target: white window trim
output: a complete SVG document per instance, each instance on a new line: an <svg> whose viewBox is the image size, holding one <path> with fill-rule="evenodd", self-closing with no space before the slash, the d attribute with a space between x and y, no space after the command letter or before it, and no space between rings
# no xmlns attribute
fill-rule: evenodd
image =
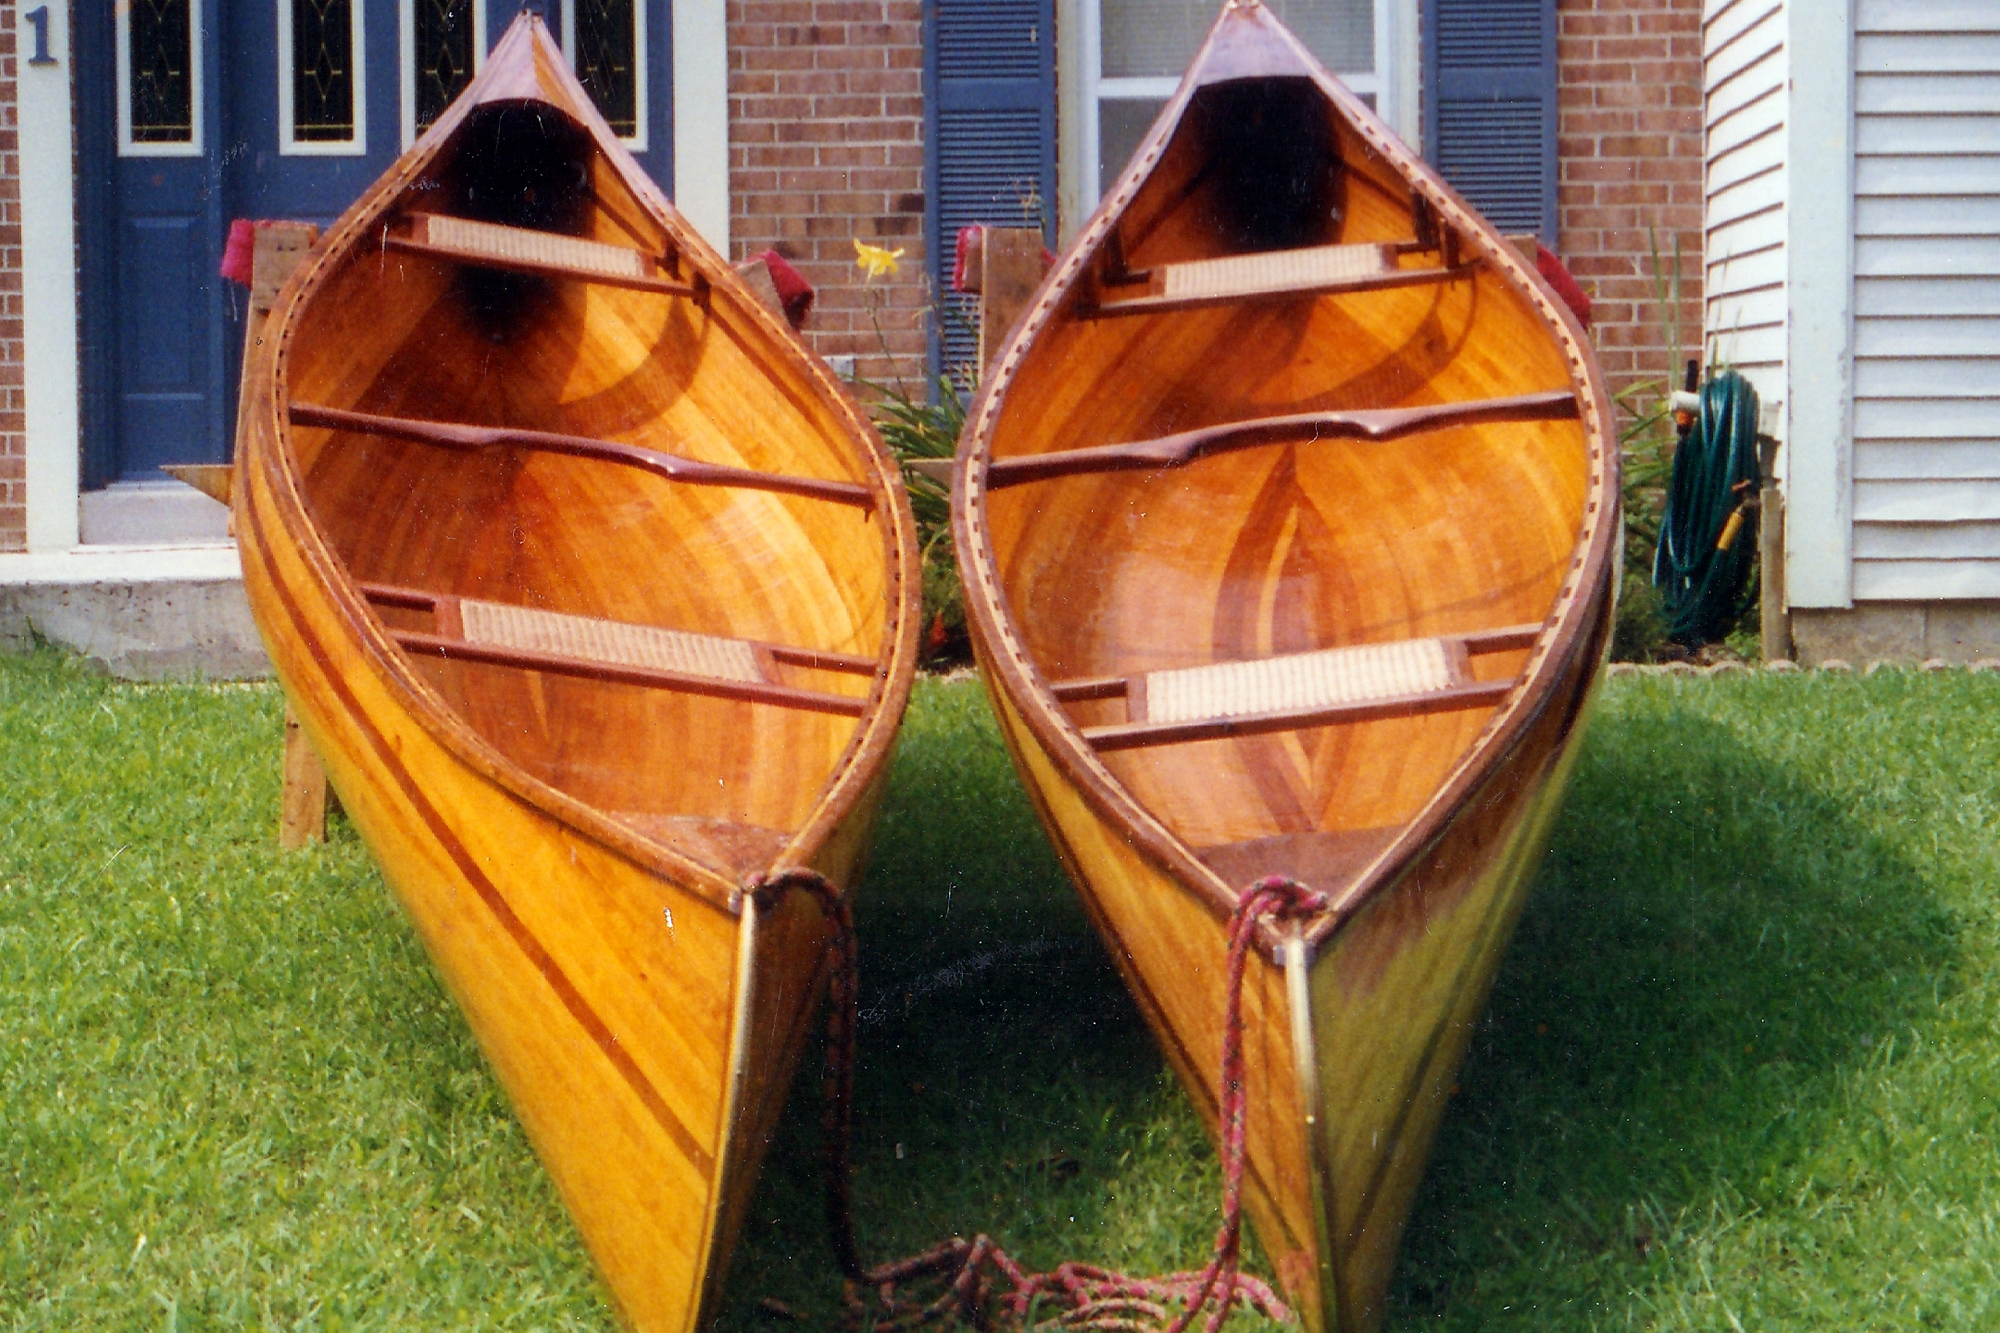
<svg viewBox="0 0 2000 1333"><path fill-rule="evenodd" d="M1061 149L1062 232L1066 240L1099 203L1101 175L1099 101L1121 99L1158 100L1170 97L1181 82L1178 77L1102 77L1101 0L1059 0L1058 26L1079 36L1059 73L1061 121L1074 129L1063 134ZM1417 44L1418 0L1374 0L1375 71L1363 74L1336 73L1356 94L1374 94L1378 114L1414 148L1418 145L1420 119L1417 94Z"/></svg>
<svg viewBox="0 0 2000 1333"><path fill-rule="evenodd" d="M632 136L618 136L619 142L635 153L647 152L649 118L647 0L634 0L635 132ZM576 31L575 0L561 0L562 44L564 55L573 73L576 67L575 40Z"/></svg>
<svg viewBox="0 0 2000 1333"><path fill-rule="evenodd" d="M364 0L349 0L351 37L350 60L353 67L353 131L346 140L298 140L296 136L293 69L294 51L293 0L275 0L277 16L277 65L279 121L279 152L281 156L358 156L367 153L365 54L363 18Z"/></svg>
<svg viewBox="0 0 2000 1333"><path fill-rule="evenodd" d="M115 43L118 152L119 157L198 157L203 155L205 90L203 49L205 32L201 0L189 0L190 42L191 134L190 141L178 143L136 142L132 139L131 106L130 4L115 5L117 29Z"/></svg>
<svg viewBox="0 0 2000 1333"><path fill-rule="evenodd" d="M414 15L416 0L399 0L399 51L398 55L401 147L406 151L414 144L418 135L416 123L416 89ZM474 76L482 67L487 50L488 0L473 0L473 26L472 47Z"/></svg>

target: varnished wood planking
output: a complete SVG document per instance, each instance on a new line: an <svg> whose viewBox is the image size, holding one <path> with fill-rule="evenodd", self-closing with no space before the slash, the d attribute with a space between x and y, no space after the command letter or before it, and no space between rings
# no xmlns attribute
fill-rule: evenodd
<svg viewBox="0 0 2000 1333"><path fill-rule="evenodd" d="M1494 774L1474 797L1454 836L1435 844L1339 932L1312 966L1312 993L1322 1097L1318 1125L1325 1160L1331 1164L1329 1231L1341 1256L1343 1327L1370 1328L1379 1323L1399 1239L1457 1071L1519 913L1577 753L1573 735L1597 654L1581 656L1564 692L1554 697L1521 747L1523 762ZM1596 643L1606 642L1611 605L1600 603Z"/></svg>
<svg viewBox="0 0 2000 1333"><path fill-rule="evenodd" d="M565 835L561 825L489 783L466 781L462 767L419 726L395 723L400 711L353 646L326 632L328 607L314 604L316 581L270 542L260 526L243 539L247 582L281 677L345 807L396 891L614 1289L651 1269L656 1293L640 1303L620 1296L638 1327L687 1327L696 1256L704 1241L729 1019L736 923L704 896L675 890L599 846ZM594 996L615 969L629 986L647 968L662 1005L691 1000L669 1025L598 1013L595 1004L566 1004L563 990L588 984ZM588 959L586 975L571 978L563 965L591 947L572 926L590 905L603 905L638 929L612 953ZM654 1045L657 1025L678 1057L643 1081L667 1112L658 1116L597 1037L612 1032L628 1053ZM554 881L587 898L546 922L534 919L533 891ZM659 957L664 912L677 908L672 960ZM588 1127L575 1123L578 1103L593 1108ZM260 473L245 480L255 492L267 484ZM643 1235L645 1253L629 1252Z"/></svg>
<svg viewBox="0 0 2000 1333"><path fill-rule="evenodd" d="M534 19L521 18L462 101L336 227L280 298L245 396L245 480L236 498L249 593L280 674L344 799L509 1093L628 1322L639 1329L693 1329L711 1302L798 1050L820 970L825 925L807 900L748 910L737 886L750 872L803 862L844 886L857 874L914 663L916 593L914 533L893 465L842 392L630 167ZM581 125L594 186L579 234L649 248L701 293L696 299L558 280L504 317L470 315L471 287L434 257L387 254L369 240L397 208L450 206L449 176L428 175L476 105L498 99L529 120ZM392 630L431 632L434 614L406 596L372 605L357 580L871 659L870 675L772 663L779 683L855 697L858 719L484 665L415 660L397 650ZM868 509L792 495L683 486L598 462L503 446L467 451L291 424L286 405L300 396L340 409L620 439L702 461L867 486Z"/></svg>
<svg viewBox="0 0 2000 1333"><path fill-rule="evenodd" d="M1080 799L1047 756L1002 692L993 695L1004 738L1066 866L1078 882L1092 885L1084 904L1166 1054L1212 1134L1219 1114L1214 1085L1221 1047L1226 942L1222 922L1196 909L1182 883L1135 852L1119 828ZM1284 977L1266 958L1252 957L1244 991L1246 1079L1254 1092L1246 1120L1248 1203L1253 1220L1283 1283L1310 1308L1316 1302L1315 1235L1303 1118L1297 1097Z"/></svg>
<svg viewBox="0 0 2000 1333"><path fill-rule="evenodd" d="M1523 811L1552 808L1577 710L1598 660L1616 530L1616 465L1609 405L1579 330L1517 256L1297 48L1255 0L1234 0L1150 139L1048 282L973 407L959 459L953 512L975 644L1018 766L1086 903L1195 1102L1213 1115L1223 922L1245 880L1272 871L1303 876L1334 899L1302 941L1321 960L1287 1000L1283 931L1265 929L1250 977L1264 1067L1253 1074L1252 1214L1285 1282L1314 1328L1372 1329L1442 1094L1517 908L1540 829ZM1333 134L1281 120L1279 142L1331 141L1342 162L1336 215L1300 214L1283 245L1393 244L1403 268L1472 269L1448 282L1096 318L1097 309L1164 265L1236 253L1220 228L1233 203L1202 145L1197 95L1209 81L1289 77L1271 105L1302 107L1297 79L1314 80ZM1051 684L1523 624L1541 626L1526 646L1472 659L1473 679L1512 685L1498 705L1107 752L1089 745L1091 730L1129 721L1118 690L1049 691ZM1304 412L1398 410L1556 391L1572 397L1575 419L1454 425L1393 440L1274 440L1170 469L1052 475L1003 485L990 464ZM1392 983L1342 998L1337 981L1371 949ZM1346 1128L1309 1133L1310 1098ZM1425 903L1453 905L1424 937Z"/></svg>

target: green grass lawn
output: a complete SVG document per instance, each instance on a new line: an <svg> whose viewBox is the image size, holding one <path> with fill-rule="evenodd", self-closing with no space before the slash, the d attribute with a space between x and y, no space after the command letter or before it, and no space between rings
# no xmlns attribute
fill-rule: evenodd
<svg viewBox="0 0 2000 1333"><path fill-rule="evenodd" d="M2000 1047L2000 675L1878 673L1609 681L1555 843L1463 1075L1404 1248L1391 1329L1982 1329L2000 1325ZM307 854L274 850L279 698L269 687L122 686L48 653L0 661L0 1330L614 1328L576 1238L476 1052L350 829ZM1073 1256L1148 1271L1200 1262L1215 1224L1215 1161L1084 921L1019 793L976 685L919 685L859 913L864 985L856 1192L860 1239L870 1258L908 1251L953 1231L987 1230L1034 1266ZM820 1224L814 1079L803 1079L779 1133L728 1285L723 1329L757 1329L760 1295L828 1315L837 1295Z"/></svg>

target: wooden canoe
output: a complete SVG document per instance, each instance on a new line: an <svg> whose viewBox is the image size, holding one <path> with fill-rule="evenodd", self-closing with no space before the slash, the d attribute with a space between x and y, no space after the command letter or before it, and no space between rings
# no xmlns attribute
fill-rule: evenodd
<svg viewBox="0 0 2000 1333"><path fill-rule="evenodd" d="M828 923L805 894L760 909L744 884L775 867L808 867L843 887L857 874L915 665L919 581L913 523L895 466L849 399L644 177L591 106L541 22L523 13L459 101L328 233L279 295L248 373L235 512L249 598L281 680L340 797L468 1019L630 1327L689 1331L712 1301L798 1051L820 973Z"/></svg>
<svg viewBox="0 0 2000 1333"><path fill-rule="evenodd" d="M1240 891L1258 876L1287 875L1330 895L1330 907L1304 923L1266 923L1246 977L1249 1213L1281 1281L1315 1330L1377 1327L1395 1254L1439 1118L1546 835L1609 630L1619 491L1614 420L1591 353L1577 324L1520 257L1255 0L1231 0L1145 143L1044 285L974 402L958 456L953 511L975 649L1016 764L1069 873L1178 1075L1213 1128L1223 1015L1225 928Z"/></svg>

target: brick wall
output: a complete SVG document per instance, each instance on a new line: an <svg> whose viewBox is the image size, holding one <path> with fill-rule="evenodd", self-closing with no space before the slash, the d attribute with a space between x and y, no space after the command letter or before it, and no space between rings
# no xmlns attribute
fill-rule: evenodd
<svg viewBox="0 0 2000 1333"><path fill-rule="evenodd" d="M1701 0L1559 0L1559 252L1594 300L1594 340L1613 392L1644 380L1679 379L1681 360L1700 355L1703 234ZM1675 311L1658 300L1652 246L1657 242L1660 268L1672 272L1676 239L1680 246L1679 348L1669 345L1667 325Z"/></svg>
<svg viewBox="0 0 2000 1333"><path fill-rule="evenodd" d="M25 417L20 190L16 48L16 3L8 0L0 4L0 551L24 550L26 539Z"/></svg>
<svg viewBox="0 0 2000 1333"><path fill-rule="evenodd" d="M819 290L807 334L821 355L855 354L862 373L879 378L892 369L882 358L884 343L904 375L917 369L925 354L929 287L924 278L924 171L921 0L732 0L729 7L732 233L734 259L776 248ZM898 275L867 281L856 264L855 239L902 252Z"/></svg>

